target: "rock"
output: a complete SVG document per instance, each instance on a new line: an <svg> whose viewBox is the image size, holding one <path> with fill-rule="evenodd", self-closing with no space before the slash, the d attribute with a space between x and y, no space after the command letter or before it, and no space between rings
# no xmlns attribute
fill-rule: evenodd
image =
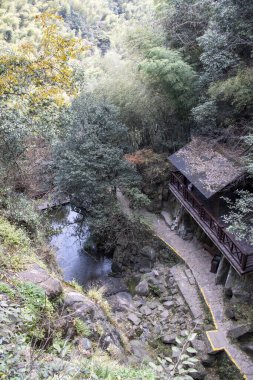
<svg viewBox="0 0 253 380"><path fill-rule="evenodd" d="M156 325L154 328L154 333L156 336L160 336L162 332L162 327L160 325Z"/></svg>
<svg viewBox="0 0 253 380"><path fill-rule="evenodd" d="M169 314L168 310L164 310L160 315L160 319L163 320L167 320L167 319L169 315Z"/></svg>
<svg viewBox="0 0 253 380"><path fill-rule="evenodd" d="M161 301L164 302L169 301L173 301L173 297L168 295L162 295L160 298Z"/></svg>
<svg viewBox="0 0 253 380"><path fill-rule="evenodd" d="M111 268L112 272L116 274L121 273L122 273L122 269L119 265L118 263L113 261L112 264Z"/></svg>
<svg viewBox="0 0 253 380"><path fill-rule="evenodd" d="M148 305L148 307L152 310L156 309L156 307L157 309L160 304L157 302L150 302L146 304Z"/></svg>
<svg viewBox="0 0 253 380"><path fill-rule="evenodd" d="M177 319L177 323L181 325L185 323L185 319L182 317L181 317Z"/></svg>
<svg viewBox="0 0 253 380"><path fill-rule="evenodd" d="M158 270L154 270L153 269L152 274L154 274L155 277L160 277L158 276L162 273L159 274Z"/></svg>
<svg viewBox="0 0 253 380"><path fill-rule="evenodd" d="M146 361L150 361L150 357L147 346L145 343L137 340L132 340L130 343L131 348L134 355L138 360L140 362Z"/></svg>
<svg viewBox="0 0 253 380"><path fill-rule="evenodd" d="M132 297L130 293L126 292L120 292L115 295L110 297L109 301L112 303L114 312L115 311L127 311L134 308Z"/></svg>
<svg viewBox="0 0 253 380"><path fill-rule="evenodd" d="M149 246L145 246L147 247L142 248L140 252L142 256L146 257L147 258L151 261L154 262L156 260L157 254L153 248Z"/></svg>
<svg viewBox="0 0 253 380"><path fill-rule="evenodd" d="M163 303L163 306L168 310L172 309L174 306L174 302L172 301L167 301Z"/></svg>
<svg viewBox="0 0 253 380"><path fill-rule="evenodd" d="M168 227L171 227L172 223L172 219L171 215L166 211L164 209L161 213L161 215L163 218Z"/></svg>
<svg viewBox="0 0 253 380"><path fill-rule="evenodd" d="M199 339L194 339L191 343L193 348L197 350L200 353L207 353L207 348L205 342Z"/></svg>
<svg viewBox="0 0 253 380"><path fill-rule="evenodd" d="M69 306L71 306L76 303L85 303L87 301L87 297L80 293L76 292L69 292L64 295L64 305L68 307Z"/></svg>
<svg viewBox="0 0 253 380"><path fill-rule="evenodd" d="M230 267L227 278L225 284L225 294L231 297L232 295L232 302L237 303L248 303L253 305L253 275L252 273L248 274L245 276L240 276L230 265Z"/></svg>
<svg viewBox="0 0 253 380"><path fill-rule="evenodd" d="M196 368L197 372L191 373L192 378L195 380L203 380L205 377L207 373L205 369L201 363L198 363L197 367Z"/></svg>
<svg viewBox="0 0 253 380"><path fill-rule="evenodd" d="M87 351L92 349L92 345L91 341L87 338L82 338L80 341L81 346L85 349L83 350L87 350Z"/></svg>
<svg viewBox="0 0 253 380"><path fill-rule="evenodd" d="M240 338L246 334L251 333L253 332L253 324L245 324L243 325L237 325L237 326L230 329L227 334L230 337L235 339L239 339Z"/></svg>
<svg viewBox="0 0 253 380"><path fill-rule="evenodd" d="M61 282L57 279L56 279L51 276L43 269L37 264L33 264L29 266L27 270L18 273L17 275L19 279L26 282L30 282L37 285L45 290L46 295L50 298L54 298L58 296L62 293L62 287Z"/></svg>
<svg viewBox="0 0 253 380"><path fill-rule="evenodd" d="M138 308L144 305L144 301L140 300L136 300L138 301L134 301L134 305L137 309Z"/></svg>
<svg viewBox="0 0 253 380"><path fill-rule="evenodd" d="M152 314L152 310L147 306L143 306L140 308L140 312L145 315L148 316Z"/></svg>
<svg viewBox="0 0 253 380"><path fill-rule="evenodd" d="M246 343L241 345L242 350L243 350L247 353L252 356L253 354L253 343Z"/></svg>
<svg viewBox="0 0 253 380"><path fill-rule="evenodd" d="M123 282L122 278L112 277L108 277L103 280L103 286L105 289L105 296L109 297L109 296L117 294L117 293L128 292L128 288L124 281Z"/></svg>
<svg viewBox="0 0 253 380"><path fill-rule="evenodd" d="M204 367L211 367L215 364L216 360L215 355L207 354L203 354L205 355L201 356L201 362Z"/></svg>
<svg viewBox="0 0 253 380"><path fill-rule="evenodd" d="M234 309L234 308L230 306L225 309L225 314L227 318L234 320L236 319Z"/></svg>
<svg viewBox="0 0 253 380"><path fill-rule="evenodd" d="M161 338L163 343L166 344L174 344L176 343L176 339L177 335L175 334L171 335L165 335Z"/></svg>
<svg viewBox="0 0 253 380"><path fill-rule="evenodd" d="M80 293L76 292L69 292L64 295L64 307L70 309L75 312L75 316L77 316L82 319L86 320L87 319L87 315L92 315L93 318L95 314L96 306L94 302L93 302L87 297Z"/></svg>
<svg viewBox="0 0 253 380"><path fill-rule="evenodd" d="M112 339L111 336L107 335L107 337L106 335L102 341L102 347L104 348L108 348L108 346L112 343Z"/></svg>
<svg viewBox="0 0 253 380"><path fill-rule="evenodd" d="M150 270L150 268L140 268L139 271L141 273L148 273Z"/></svg>
<svg viewBox="0 0 253 380"><path fill-rule="evenodd" d="M141 296L147 296L149 293L149 286L147 281L145 280L141 281L136 287L135 290L136 294L140 295Z"/></svg>
<svg viewBox="0 0 253 380"><path fill-rule="evenodd" d="M135 326L138 326L139 325L141 321L138 317L139 316L137 316L133 313L132 313L127 316L128 320L132 322Z"/></svg>
<svg viewBox="0 0 253 380"><path fill-rule="evenodd" d="M145 274L144 278L149 284L154 285L158 285L160 283L160 279L158 278L157 277L152 270L152 272L149 271L149 272Z"/></svg>
<svg viewBox="0 0 253 380"><path fill-rule="evenodd" d="M174 277L170 275L170 276L166 278L166 281L168 285L174 285L175 283Z"/></svg>
<svg viewBox="0 0 253 380"><path fill-rule="evenodd" d="M159 305L157 309L158 309L159 312L163 312L164 310L163 306L161 305Z"/></svg>

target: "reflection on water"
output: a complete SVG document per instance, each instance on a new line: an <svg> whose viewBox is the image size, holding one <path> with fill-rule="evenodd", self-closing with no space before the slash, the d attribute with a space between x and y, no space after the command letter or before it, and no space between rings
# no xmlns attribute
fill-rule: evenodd
<svg viewBox="0 0 253 380"><path fill-rule="evenodd" d="M52 227L55 229L61 229L60 233L53 236L50 243L56 249L57 255L57 261L63 272L65 282L66 281L70 281L74 279L81 285L85 285L87 282L99 279L106 276L111 270L111 260L101 255L90 255L82 248L87 240L89 234L87 228L82 228L82 234L79 233L80 229L80 222L78 222L78 218L79 214L73 211L70 206L65 206L60 209L54 210L51 215L52 223Z"/></svg>

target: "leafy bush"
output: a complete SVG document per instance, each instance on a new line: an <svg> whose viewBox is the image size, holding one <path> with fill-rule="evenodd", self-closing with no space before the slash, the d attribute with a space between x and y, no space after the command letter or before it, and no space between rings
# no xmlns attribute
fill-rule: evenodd
<svg viewBox="0 0 253 380"><path fill-rule="evenodd" d="M0 285L0 294L2 293L6 294L11 298L13 298L15 294L15 292L8 284L4 283L1 282Z"/></svg>
<svg viewBox="0 0 253 380"><path fill-rule="evenodd" d="M235 202L232 202L230 199L224 198L227 202L229 209L229 213L223 217L224 221L228 224L228 231L232 233L236 236L238 240L245 240L252 244L253 244L253 223L252 219L253 205L253 194L247 191L237 191L237 198Z"/></svg>
<svg viewBox="0 0 253 380"><path fill-rule="evenodd" d="M16 287L18 292L19 297L24 301L24 305L28 313L32 315L36 315L43 310L44 314L48 316L52 314L53 310L54 310L52 304L48 299L46 295L44 290L40 287L39 286L29 282L19 282Z"/></svg>
<svg viewBox="0 0 253 380"><path fill-rule="evenodd" d="M30 241L22 229L16 227L9 222L4 218L0 216L0 241L3 245L8 247L11 248L15 248L19 249L21 253L23 253L29 251L30 247Z"/></svg>
<svg viewBox="0 0 253 380"><path fill-rule="evenodd" d="M41 214L37 211L35 202L25 197L24 195L15 193L10 193L6 192L1 198L0 201L3 215L12 222L17 224L25 229L30 236L37 239L41 237L43 228L42 227L45 223Z"/></svg>
<svg viewBox="0 0 253 380"><path fill-rule="evenodd" d="M5 380L10 379L17 380L26 379L25 375L27 366L25 353L27 348L25 341L25 335L19 332L22 328L22 321L20 317L21 311L19 306L6 301L0 301L0 329L1 333L0 342L0 377Z"/></svg>
<svg viewBox="0 0 253 380"><path fill-rule="evenodd" d="M173 380L171 379L180 380L193 380L192 374L196 373L197 371L194 367L198 364L199 360L195 356L197 352L195 349L190 346L190 342L191 342L196 338L197 334L186 331L186 337L176 337L176 345L172 345L172 352L175 354L173 359L169 357L162 358L158 357L159 366L151 362L150 365L159 375L159 379L163 380Z"/></svg>
<svg viewBox="0 0 253 380"><path fill-rule="evenodd" d="M22 269L25 263L31 259L32 251L30 239L28 237L22 229L16 227L4 218L0 216L0 264L2 268L18 270Z"/></svg>
<svg viewBox="0 0 253 380"><path fill-rule="evenodd" d="M42 341L47 340L48 333L50 333L50 329L53 328L53 322L51 328L49 321L53 318L54 307L48 299L46 295L44 290L40 287L32 283L26 282L21 282L16 285L17 290L17 294L20 300L22 307L21 317L23 321L24 326L24 330L27 334L27 338L35 344Z"/></svg>
<svg viewBox="0 0 253 380"><path fill-rule="evenodd" d="M91 334L91 332L89 328L86 323L79 318L75 318L74 321L74 326L78 335L83 335L81 336L89 337Z"/></svg>
<svg viewBox="0 0 253 380"><path fill-rule="evenodd" d="M142 208L148 206L150 203L150 201L148 197L144 194L137 188L131 188L126 190L126 192L130 200L132 208Z"/></svg>

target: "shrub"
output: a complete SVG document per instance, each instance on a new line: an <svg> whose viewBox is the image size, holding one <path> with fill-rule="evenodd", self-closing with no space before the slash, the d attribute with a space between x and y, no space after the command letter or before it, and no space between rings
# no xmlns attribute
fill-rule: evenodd
<svg viewBox="0 0 253 380"><path fill-rule="evenodd" d="M14 226L8 221L4 218L0 216L0 266L3 268L17 270L21 270L26 262L28 262L32 253L31 245L30 240L23 230Z"/></svg>

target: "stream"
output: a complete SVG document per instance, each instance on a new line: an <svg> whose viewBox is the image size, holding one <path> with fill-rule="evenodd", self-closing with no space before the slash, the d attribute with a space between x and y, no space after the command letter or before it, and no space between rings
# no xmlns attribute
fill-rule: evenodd
<svg viewBox="0 0 253 380"><path fill-rule="evenodd" d="M51 237L50 244L55 249L57 256L57 261L63 273L64 281L70 281L74 280L80 285L84 286L89 282L99 280L106 277L111 270L111 260L103 255L98 253L90 255L84 248L89 236L89 232L87 227L82 227L82 234L79 233L80 229L80 223L78 219L79 214L72 210L71 206L67 205L52 210L50 214L51 224L53 229L56 230L56 234Z"/></svg>

